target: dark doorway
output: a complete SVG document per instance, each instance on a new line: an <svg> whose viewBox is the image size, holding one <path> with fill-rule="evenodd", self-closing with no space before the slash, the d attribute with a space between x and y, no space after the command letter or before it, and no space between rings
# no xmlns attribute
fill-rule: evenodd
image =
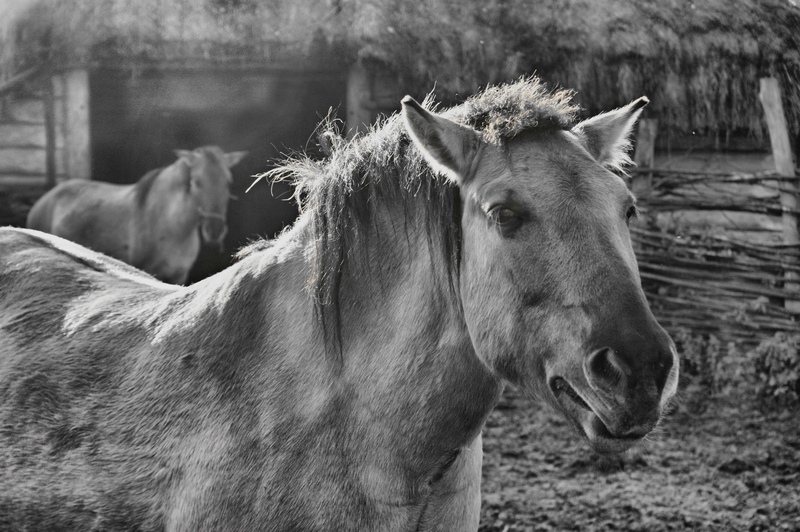
<svg viewBox="0 0 800 532"><path fill-rule="evenodd" d="M231 264L231 255L244 244L258 237L272 237L297 217L297 208L289 199L293 193L288 184L280 183L271 187L262 182L245 194L253 175L270 170L286 154L302 151L318 156L314 128L332 107L338 116L345 117L346 74L307 72L287 73L222 71L214 70L188 71L154 70L140 73L133 77L130 72L112 69L102 69L93 73L91 80L91 110L93 179L118 183L133 183L149 170L171 164L175 159L174 150L215 144L227 151L247 150L250 154L233 168L234 180L233 194L239 198L229 205L228 217L229 231L222 252L204 246L188 281L193 282L219 271Z"/></svg>

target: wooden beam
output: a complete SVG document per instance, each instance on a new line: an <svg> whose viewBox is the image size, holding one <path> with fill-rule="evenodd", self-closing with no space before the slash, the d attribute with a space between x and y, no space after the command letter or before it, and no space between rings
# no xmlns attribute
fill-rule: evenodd
<svg viewBox="0 0 800 532"><path fill-rule="evenodd" d="M795 177L794 165L786 120L783 107L780 89L777 78L761 78L760 83L760 90L759 97L764 110L769 132L771 145L777 172L783 177ZM780 201L782 209L783 239L785 244L792 245L800 245L800 234L797 223L798 196L796 181L783 181L780 196ZM794 272L787 272L785 287L788 292L800 292L800 278ZM800 313L800 293L795 300L786 297L785 307L793 312Z"/></svg>

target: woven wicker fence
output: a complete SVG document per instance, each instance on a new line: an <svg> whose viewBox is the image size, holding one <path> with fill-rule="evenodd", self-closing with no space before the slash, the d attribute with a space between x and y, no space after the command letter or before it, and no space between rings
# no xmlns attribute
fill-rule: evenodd
<svg viewBox="0 0 800 532"><path fill-rule="evenodd" d="M694 335L715 335L722 343L737 342L741 347L750 348L779 331L800 333L799 315L784 308L785 299L800 299L800 294L792 294L785 288L784 275L788 272L800 272L800 247L780 244L780 234L766 228L760 236L743 238L735 226L701 227L666 227L657 219L664 213L715 211L719 213L748 213L775 218L771 228L779 227L782 210L777 194L787 181L774 174L755 174L747 175L691 173L652 170L652 187L638 198L644 215L631 229L645 292L660 323L672 334L686 328Z"/></svg>

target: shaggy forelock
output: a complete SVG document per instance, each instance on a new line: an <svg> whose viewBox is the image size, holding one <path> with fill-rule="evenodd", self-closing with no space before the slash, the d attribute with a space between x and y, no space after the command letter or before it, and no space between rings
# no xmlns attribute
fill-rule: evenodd
<svg viewBox="0 0 800 532"><path fill-rule="evenodd" d="M538 78L528 77L514 83L490 87L465 101L462 105L452 110L453 118L483 133L484 140L494 144L499 144L520 134L525 131L537 128L542 129L568 129L573 126L580 108L572 102L573 92L568 90L548 91Z"/></svg>

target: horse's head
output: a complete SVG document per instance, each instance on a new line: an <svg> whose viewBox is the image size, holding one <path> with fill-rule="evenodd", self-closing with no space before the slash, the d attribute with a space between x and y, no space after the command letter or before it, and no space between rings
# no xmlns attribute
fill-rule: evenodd
<svg viewBox="0 0 800 532"><path fill-rule="evenodd" d="M221 246L227 231L226 219L228 203L231 197L230 190L232 179L230 168L241 160L248 153L244 151L227 153L215 146L205 146L192 151L184 150L176 150L179 160L188 166L187 193L196 207L200 222L201 234L204 241Z"/></svg>
<svg viewBox="0 0 800 532"><path fill-rule="evenodd" d="M499 141L444 116L431 113L408 96L403 102L403 112L410 135L433 168L458 183L462 203L460 293L467 328L477 355L494 373L529 392L545 395L570 419L600 453L624 450L653 430L677 387L678 361L673 342L654 319L643 293L628 228L629 219L636 215L635 201L622 178L608 170L627 160L628 134L647 101L643 98L613 112L600 115L570 128L542 125L520 131Z"/></svg>

